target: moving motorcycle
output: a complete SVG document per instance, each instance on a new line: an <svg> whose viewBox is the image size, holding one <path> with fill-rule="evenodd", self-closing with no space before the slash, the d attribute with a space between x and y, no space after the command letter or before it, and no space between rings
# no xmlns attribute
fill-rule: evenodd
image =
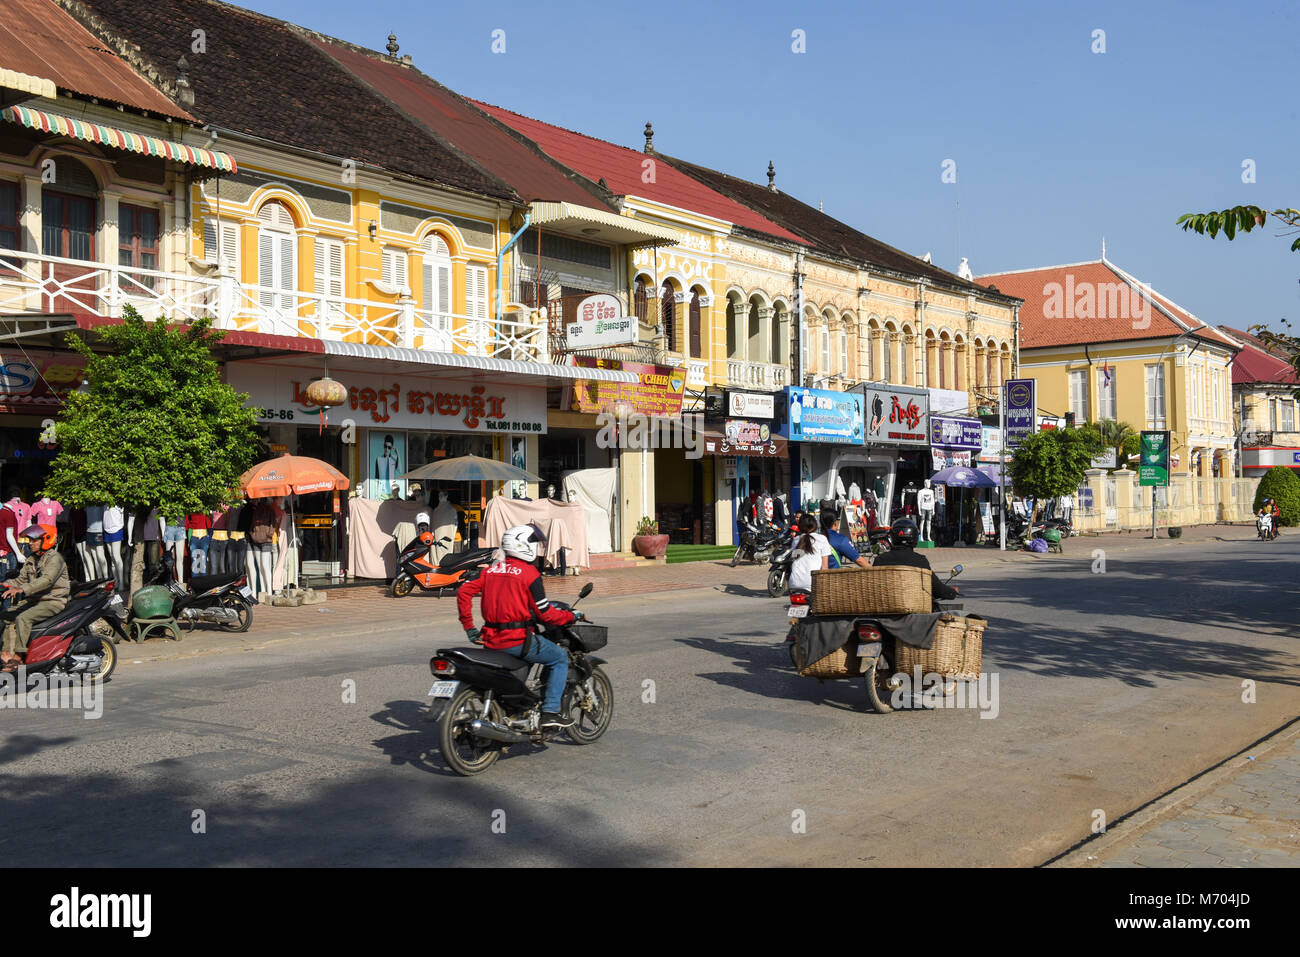
<svg viewBox="0 0 1300 957"><path fill-rule="evenodd" d="M902 686L907 676L896 674L892 663L897 661L896 639L890 636L880 623L888 617L863 615L852 621L850 642L856 640L860 671L865 681L868 703L878 714L890 713L895 709L889 703L894 691ZM807 619L811 613L808 592L799 591L791 594L791 604L786 608L791 628L786 639L792 664L799 669L797 633L800 622ZM932 608L934 612L959 613L964 607L962 603L933 600ZM952 569L946 584L963 571L963 566L959 564Z"/></svg>
<svg viewBox="0 0 1300 957"><path fill-rule="evenodd" d="M116 582L110 578L80 585L72 592L66 608L33 627L25 654L20 656L27 675L44 674L84 675L94 681L106 680L116 667L118 655L113 641L92 632L92 625L102 618L112 622L117 616L113 613L124 604L116 591ZM6 627L23 609L26 603L17 601L10 609L0 612L0 628Z"/></svg>
<svg viewBox="0 0 1300 957"><path fill-rule="evenodd" d="M742 560L758 563L768 562L783 539L789 536L786 530L777 526L761 527L748 520L743 520L740 527L741 539L730 562L730 567L736 567Z"/></svg>
<svg viewBox="0 0 1300 957"><path fill-rule="evenodd" d="M397 559L397 571L390 589L391 597L402 597L411 593L416 586L425 591L437 591L440 597L447 588L454 590L465 582L475 579L490 562L494 548L479 548L445 554L435 567L429 560L433 542L417 537L402 550ZM451 545L452 539L443 536L436 544Z"/></svg>
<svg viewBox="0 0 1300 957"><path fill-rule="evenodd" d="M1266 513L1260 513L1257 518L1257 535L1260 540L1272 540L1277 537L1274 516Z"/></svg>
<svg viewBox="0 0 1300 957"><path fill-rule="evenodd" d="M539 631L568 651L569 667L560 712L573 718L575 723L567 729L539 729L545 666L527 662L508 652L475 647L439 649L428 664L435 680L427 696L433 698L427 720L439 723L439 749L450 767L463 777L482 773L513 745L542 743L564 734L573 744L588 745L602 736L611 724L613 712L612 684L601 666L605 660L591 654L607 645L608 628L581 619L562 627L537 626ZM571 610L594 589L587 582L572 606L553 599L549 604Z"/></svg>

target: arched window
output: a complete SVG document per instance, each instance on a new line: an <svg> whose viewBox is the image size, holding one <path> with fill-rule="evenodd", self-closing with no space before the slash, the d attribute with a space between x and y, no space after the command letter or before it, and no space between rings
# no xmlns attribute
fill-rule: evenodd
<svg viewBox="0 0 1300 957"><path fill-rule="evenodd" d="M999 383L994 373L996 352L994 343L990 341L987 346L985 356L985 385L990 388L997 386Z"/></svg>
<svg viewBox="0 0 1300 957"><path fill-rule="evenodd" d="M421 307L439 327L449 323L452 310L452 264L448 245L442 237L432 232L424 241L422 300Z"/></svg>
<svg viewBox="0 0 1300 957"><path fill-rule="evenodd" d="M661 305L660 312L666 344L666 350L672 352L678 351L676 336L676 299L671 285L665 281L660 291Z"/></svg>
<svg viewBox="0 0 1300 957"><path fill-rule="evenodd" d="M279 201L269 201L259 210L258 251L259 303L265 309L281 313L293 310L297 276L295 224L287 206Z"/></svg>
<svg viewBox="0 0 1300 957"><path fill-rule="evenodd" d="M701 299L699 291L695 289L692 294L689 306L688 324L689 328L689 355L693 358L700 358L702 354L701 329Z"/></svg>
<svg viewBox="0 0 1300 957"><path fill-rule="evenodd" d="M648 303L649 299L648 292L648 285L643 277L636 277L634 291L634 308L636 317L642 324L649 324L650 320Z"/></svg>

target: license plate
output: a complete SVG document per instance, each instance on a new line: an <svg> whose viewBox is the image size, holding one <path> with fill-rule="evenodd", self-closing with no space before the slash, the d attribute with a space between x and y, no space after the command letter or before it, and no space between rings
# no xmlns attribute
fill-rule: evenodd
<svg viewBox="0 0 1300 957"><path fill-rule="evenodd" d="M858 647L858 657L865 658L876 658L880 656L882 651L882 642L861 642Z"/></svg>
<svg viewBox="0 0 1300 957"><path fill-rule="evenodd" d="M124 602L121 596L115 593L112 597L109 603L110 607L120 608L124 606Z"/></svg>
<svg viewBox="0 0 1300 957"><path fill-rule="evenodd" d="M240 588L238 593L247 599L252 600L255 598L253 590L249 586L245 585Z"/></svg>
<svg viewBox="0 0 1300 957"><path fill-rule="evenodd" d="M804 605L792 605L787 608L788 617L793 618L803 618L807 616L808 610L808 606Z"/></svg>
<svg viewBox="0 0 1300 957"><path fill-rule="evenodd" d="M436 681L433 684L427 696L437 698L448 698L454 695L459 685L459 681Z"/></svg>

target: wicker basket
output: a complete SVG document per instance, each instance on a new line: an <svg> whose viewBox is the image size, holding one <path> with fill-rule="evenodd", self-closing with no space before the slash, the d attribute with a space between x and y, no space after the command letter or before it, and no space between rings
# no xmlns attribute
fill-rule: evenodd
<svg viewBox="0 0 1300 957"><path fill-rule="evenodd" d="M861 660L857 655L858 640L852 638L845 645L811 665L805 665L797 649L796 654L798 658L798 675L808 677L813 677L820 680L856 677L862 675Z"/></svg>
<svg viewBox="0 0 1300 957"><path fill-rule="evenodd" d="M916 648L900 642L896 642L896 671L913 673L918 666L923 674L934 673L956 680L977 680L982 671L982 637L987 625L987 620L978 616L963 617L944 615L939 620L931 649Z"/></svg>
<svg viewBox="0 0 1300 957"><path fill-rule="evenodd" d="M932 574L929 570L908 566L859 567L852 566L848 568L812 571L811 607L813 614L821 616L848 615L888 615L926 613L931 611Z"/></svg>

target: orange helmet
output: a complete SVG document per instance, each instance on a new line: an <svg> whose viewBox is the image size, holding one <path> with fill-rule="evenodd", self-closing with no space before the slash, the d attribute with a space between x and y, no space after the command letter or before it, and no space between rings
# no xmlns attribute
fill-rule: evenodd
<svg viewBox="0 0 1300 957"><path fill-rule="evenodd" d="M44 526L34 524L20 532L20 538L26 538L35 546L37 551L47 551L55 547L57 539L57 534Z"/></svg>

